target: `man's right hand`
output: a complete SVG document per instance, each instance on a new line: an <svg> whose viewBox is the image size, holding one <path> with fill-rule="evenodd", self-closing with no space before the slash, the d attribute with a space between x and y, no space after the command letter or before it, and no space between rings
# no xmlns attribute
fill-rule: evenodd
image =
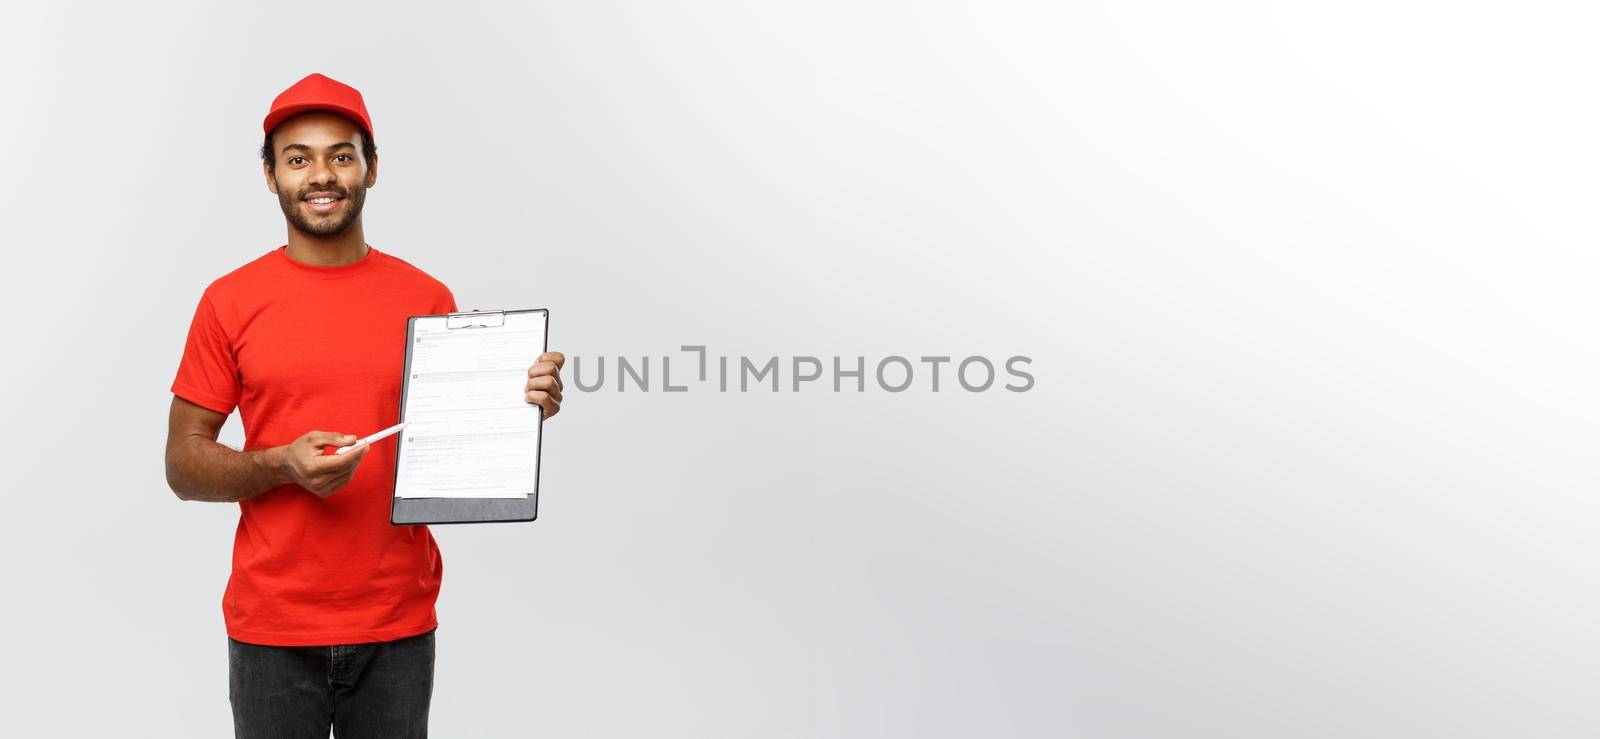
<svg viewBox="0 0 1600 739"><path fill-rule="evenodd" d="M349 482L362 458L370 447L364 443L341 455L324 453L324 446L345 446L358 440L352 435L321 431L311 431L282 448L280 463L285 474L295 483L322 498L328 497Z"/></svg>

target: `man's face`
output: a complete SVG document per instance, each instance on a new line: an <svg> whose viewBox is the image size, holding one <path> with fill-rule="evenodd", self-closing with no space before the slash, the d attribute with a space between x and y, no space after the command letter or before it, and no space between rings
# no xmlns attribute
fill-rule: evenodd
<svg viewBox="0 0 1600 739"><path fill-rule="evenodd" d="M332 236L342 233L360 216L367 188L375 184L377 161L367 162L362 151L361 133L356 123L339 115L323 112L309 112L292 117L274 129L271 142L276 166L263 165L270 190L277 194L285 216L294 228L315 236Z"/></svg>

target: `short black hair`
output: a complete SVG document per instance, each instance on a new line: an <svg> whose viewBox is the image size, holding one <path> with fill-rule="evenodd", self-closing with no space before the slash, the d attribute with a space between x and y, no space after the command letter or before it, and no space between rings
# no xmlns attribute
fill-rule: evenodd
<svg viewBox="0 0 1600 739"><path fill-rule="evenodd" d="M262 160L266 163L270 170L275 172L275 163L276 159L273 142L273 131L266 134L260 153ZM364 159L370 165L371 161L377 154L377 148L371 135L363 128L358 128L361 139Z"/></svg>

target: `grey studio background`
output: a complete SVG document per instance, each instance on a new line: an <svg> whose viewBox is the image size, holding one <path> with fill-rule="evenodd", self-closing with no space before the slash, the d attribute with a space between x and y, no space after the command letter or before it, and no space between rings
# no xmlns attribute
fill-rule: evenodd
<svg viewBox="0 0 1600 739"><path fill-rule="evenodd" d="M731 355L1029 355L1033 390L865 392L574 391L546 431L539 522L436 530L446 564L433 727L436 736L665 737L1593 737L1597 679L1596 323L1596 18L1580 3L874 3L477 4L22 4L0 25L6 341L3 697L8 735L217 737L230 731L221 609L237 507L179 502L165 486L161 461L170 386L194 305L207 282L283 243L283 220L258 171L259 123L273 94L315 70L360 87L374 116L382 168L366 207L369 241L444 280L464 307L550 307L552 347L581 358L672 354L684 343Z"/></svg>

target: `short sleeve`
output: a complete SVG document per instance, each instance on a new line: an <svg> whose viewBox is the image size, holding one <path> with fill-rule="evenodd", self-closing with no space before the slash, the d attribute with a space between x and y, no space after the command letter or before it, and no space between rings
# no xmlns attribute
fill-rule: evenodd
<svg viewBox="0 0 1600 739"><path fill-rule="evenodd" d="M242 383L232 344L218 319L209 295L204 295L200 300L191 323L181 361L171 390L176 395L198 405L223 414L229 414L235 409L240 398Z"/></svg>

